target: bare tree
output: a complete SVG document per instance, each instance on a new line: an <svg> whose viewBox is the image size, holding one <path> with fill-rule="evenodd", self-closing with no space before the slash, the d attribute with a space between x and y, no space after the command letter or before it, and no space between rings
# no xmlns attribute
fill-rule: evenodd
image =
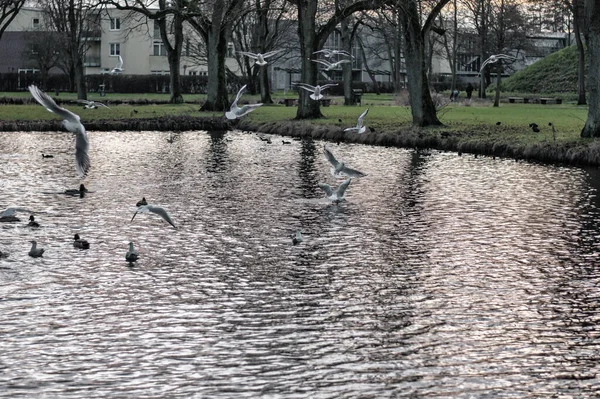
<svg viewBox="0 0 600 399"><path fill-rule="evenodd" d="M281 58L285 58L289 50L290 34L291 29L294 25L292 21L286 18L288 13L286 0L253 0L252 4L236 23L233 32L234 44L237 50L263 54L276 50L286 50L268 59L270 64ZM250 93L256 93L257 87L260 92L262 103L272 103L269 77L268 72L268 66L261 66L254 63L248 58L237 53L236 58L244 76L248 79L248 88Z"/></svg>
<svg viewBox="0 0 600 399"><path fill-rule="evenodd" d="M589 106L588 117L581 133L581 137L600 137L600 1L596 0L578 0L581 4L584 17L582 26L590 60L589 65L588 74Z"/></svg>
<svg viewBox="0 0 600 399"><path fill-rule="evenodd" d="M100 24L100 16L97 3L91 3L85 0L38 0L41 8L46 12L48 27L62 36L62 47L65 57L61 68L65 70L69 76L72 91L76 90L78 99L87 99L84 70L84 59L90 45L87 39L88 32L97 28Z"/></svg>
<svg viewBox="0 0 600 399"><path fill-rule="evenodd" d="M203 39L206 45L207 63L209 78L207 88L207 99L201 109L205 111L224 111L229 106L225 60L233 22L239 17L243 0L211 0L198 7L199 13L187 20L194 29Z"/></svg>
<svg viewBox="0 0 600 399"><path fill-rule="evenodd" d="M183 103L183 98L181 88L181 55L184 42L183 26L186 18L195 11L189 4L188 0L159 0L146 2L142 2L134 0L125 0L121 1L113 0L104 0L103 3L120 10L128 10L143 16L157 25L161 40L164 47L169 65L170 85L170 103Z"/></svg>
<svg viewBox="0 0 600 399"><path fill-rule="evenodd" d="M428 68L426 56L426 43L428 36L433 28L433 23L443 8L451 0L441 0L436 3L428 14L425 21L422 25L417 0L403 0L403 8L402 19L404 38L405 59L407 71L409 96L412 114L413 124L419 126L442 125L437 116L437 112L430 93L427 72Z"/></svg>
<svg viewBox="0 0 600 399"><path fill-rule="evenodd" d="M301 82L316 86L318 77L318 70L317 63L313 62L315 58L315 52L322 49L328 37L340 22L356 12L377 8L380 2L376 0L361 0L342 4L338 2L332 7L324 1L310 0L287 0L296 6L298 13L298 31L300 43ZM311 99L304 89L300 94L300 99L296 119L318 118L323 116L320 110L320 103ZM319 10L319 16L327 16L317 22L317 14Z"/></svg>
<svg viewBox="0 0 600 399"><path fill-rule="evenodd" d="M60 51L63 41L61 36L57 33L39 30L35 31L29 31L25 33L25 42L24 57L30 66L40 71L40 76L41 86L44 90L48 90L47 84L49 72L53 67L57 67L59 63L59 59L62 55Z"/></svg>
<svg viewBox="0 0 600 399"><path fill-rule="evenodd" d="M4 32L10 24L14 19L24 4L26 0L0 0L0 39Z"/></svg>

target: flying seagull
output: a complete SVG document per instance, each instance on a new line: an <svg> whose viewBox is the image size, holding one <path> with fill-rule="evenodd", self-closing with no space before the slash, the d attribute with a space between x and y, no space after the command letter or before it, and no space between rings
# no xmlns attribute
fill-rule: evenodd
<svg viewBox="0 0 600 399"><path fill-rule="evenodd" d="M484 69L488 64L495 63L502 59L505 59L516 60L516 57L511 56L503 54L499 54L495 55L492 55L487 59L484 61L480 69L479 74L481 74Z"/></svg>
<svg viewBox="0 0 600 399"><path fill-rule="evenodd" d="M304 83L296 83L295 85L299 87L312 93L309 97L314 100L320 100L324 96L320 93L327 88L336 86L339 84L326 84L322 86L316 85L318 86L314 86Z"/></svg>
<svg viewBox="0 0 600 399"><path fill-rule="evenodd" d="M327 195L328 199L334 202L339 202L344 200L344 194L346 190L352 179L348 178L341 184L338 187L335 191L331 188L331 186L325 183L319 183L318 185Z"/></svg>
<svg viewBox="0 0 600 399"><path fill-rule="evenodd" d="M352 178L356 177L358 178L366 176L364 173L354 169L346 167L344 163L338 161L330 150L326 147L324 147L324 154L329 162L332 164L331 172L333 176L344 176Z"/></svg>
<svg viewBox="0 0 600 399"><path fill-rule="evenodd" d="M231 105L230 110L224 114L229 119L234 119L239 118L253 111L262 105L262 103L252 104L246 104L240 108L237 104L243 92L245 91L246 85L244 85L238 92L235 99Z"/></svg>
<svg viewBox="0 0 600 399"><path fill-rule="evenodd" d="M101 102L97 102L92 100L85 100L81 99L76 101L83 104L85 104L84 107L86 109L96 109L99 107L104 107L109 109L111 108Z"/></svg>
<svg viewBox="0 0 600 399"><path fill-rule="evenodd" d="M137 261L139 257L139 255L138 253L134 248L133 242L129 242L129 249L126 254L125 257L126 260L131 263Z"/></svg>
<svg viewBox="0 0 600 399"><path fill-rule="evenodd" d="M242 51L238 51L239 54L243 55L255 60L255 63L261 66L267 65L267 61L265 59L274 55L280 52L282 50L274 50L276 51L272 51L265 53L255 53Z"/></svg>
<svg viewBox="0 0 600 399"><path fill-rule="evenodd" d="M326 58L330 58L336 55L341 55L351 57L349 58L354 58L350 53L344 50L339 50L324 49L317 51L313 52L313 54L323 54Z"/></svg>
<svg viewBox="0 0 600 399"><path fill-rule="evenodd" d="M325 70L328 71L332 70L344 63L348 63L352 61L348 59L343 59L336 62L331 62L324 60L311 60L314 62L320 63L326 67Z"/></svg>
<svg viewBox="0 0 600 399"><path fill-rule="evenodd" d="M366 131L366 127L364 125L364 119L367 114L369 110L368 107L358 118L357 123L358 124L354 127L344 129L345 132L354 132L360 134Z"/></svg>
<svg viewBox="0 0 600 399"><path fill-rule="evenodd" d="M143 205L139 207L138 207L131 220L132 221L138 213L145 213L149 212L154 213L160 216L167 222L175 228L176 228L175 224L174 223L165 209L161 207L152 205Z"/></svg>
<svg viewBox="0 0 600 399"><path fill-rule="evenodd" d="M118 61L116 65L110 72L110 74L118 74L123 72L124 71L123 66L123 60L121 55L118 55Z"/></svg>
<svg viewBox="0 0 600 399"><path fill-rule="evenodd" d="M67 130L76 134L76 141L75 145L76 153L76 165L77 171L80 177L85 176L91 164L90 159L88 155L89 143L85 128L80 121L80 116L68 110L58 106L52 98L42 91L35 85L30 85L29 90L34 98L49 111L54 113L63 118L63 125Z"/></svg>

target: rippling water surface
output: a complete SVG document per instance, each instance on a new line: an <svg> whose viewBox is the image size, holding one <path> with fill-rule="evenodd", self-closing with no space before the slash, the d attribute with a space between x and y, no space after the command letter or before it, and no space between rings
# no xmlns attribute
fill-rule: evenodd
<svg viewBox="0 0 600 399"><path fill-rule="evenodd" d="M286 145L275 135L270 145L253 134L190 132L176 134L172 145L164 132L90 133L92 170L84 182L92 193L83 198L51 193L77 187L71 134L61 133L3 133L0 137L0 207L21 206L38 211L39 230L26 227L27 214L20 214L22 222L0 223L0 250L11 254L0 262L0 397L89 398L107 397L298 398L586 398L600 395L600 275L598 271L599 214L596 188L600 181L597 170L541 165L451 153L422 153L401 149L329 143L335 155L369 176L352 181L346 193L347 201L338 205L327 202L317 183L337 184L322 153L322 141L294 141ZM137 201L143 197L166 208L179 228L175 230L154 214L140 214L130 223ZM140 260L131 267L123 259L130 240L140 251ZM74 232L91 242L91 249L82 252L71 245ZM31 238L47 250L41 259L27 256ZM294 247L289 236L300 229L305 241ZM55 155L43 160L41 152Z"/></svg>

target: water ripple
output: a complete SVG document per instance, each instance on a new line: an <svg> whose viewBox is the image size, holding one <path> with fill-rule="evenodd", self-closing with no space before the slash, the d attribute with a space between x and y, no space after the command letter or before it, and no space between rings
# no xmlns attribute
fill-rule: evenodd
<svg viewBox="0 0 600 399"><path fill-rule="evenodd" d="M599 291L597 171L436 152L431 153L348 144L329 145L336 156L369 176L351 181L344 204L329 204L317 183L337 184L321 151L323 143L310 140L268 144L255 135L241 132L177 132L171 145L165 132L90 132L92 169L84 184L93 192L83 198L63 196L60 191L77 186L70 133L51 133L6 133L0 136L1 206L24 206L38 211L39 230L26 227L26 222L0 223L0 249L11 254L0 262L0 397L95 398L105 397L318 398L513 398L594 397L599 391ZM129 222L140 197L167 208L178 227L176 231L155 215L141 214ZM142 257L131 267L124 259L128 241L134 241ZM26 256L31 238L47 249L42 259ZM71 247L75 231L92 244L86 252ZM289 236L300 228L305 241L294 247ZM53 154L55 158L41 158L41 152Z"/></svg>

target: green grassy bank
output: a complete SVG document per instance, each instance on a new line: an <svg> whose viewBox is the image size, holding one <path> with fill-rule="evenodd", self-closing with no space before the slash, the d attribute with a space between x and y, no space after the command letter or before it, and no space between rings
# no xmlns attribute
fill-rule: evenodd
<svg viewBox="0 0 600 399"><path fill-rule="evenodd" d="M396 105L392 95L369 95L364 96L361 106L342 107L342 98L333 98L332 106L321 108L324 118L307 121L294 121L297 108L277 104L264 106L238 121L228 122L221 113L199 112L201 98L197 103L132 105L127 103L111 104L111 109L86 110L80 105L67 101L63 105L81 116L83 122L89 130L196 130L237 128L261 132L294 136L306 136L337 141L350 141L374 144L441 149L554 162L600 165L600 145L597 140L581 139L580 133L587 117L587 108L570 105L517 104L501 103L501 107L492 107L490 102L477 100L449 104L439 109L438 116L445 126L417 129L411 126L411 112L409 107ZM37 104L26 103L22 105L0 104L0 131L33 130L47 131L61 129L58 118ZM343 133L343 129L355 125L357 118L365 108L370 108L365 123L371 130L361 135ZM539 125L541 131L535 134L529 126L530 122ZM60 94L59 100L75 100L74 95ZM120 99L134 99L136 95L121 95ZM552 131L549 121L555 126L556 134ZM256 101L250 95L243 100ZM274 98L282 98L282 93Z"/></svg>

